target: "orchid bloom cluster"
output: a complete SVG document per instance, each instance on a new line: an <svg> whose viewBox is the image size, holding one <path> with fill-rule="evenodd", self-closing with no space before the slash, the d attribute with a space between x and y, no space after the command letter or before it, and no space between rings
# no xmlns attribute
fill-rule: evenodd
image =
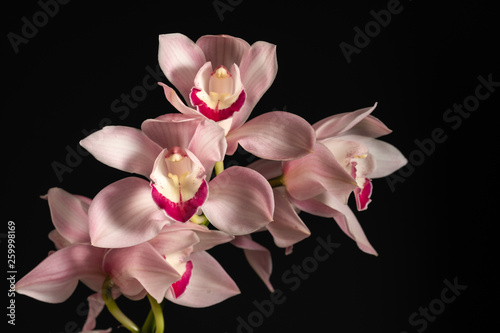
<svg viewBox="0 0 500 333"><path fill-rule="evenodd" d="M83 332L108 332L112 330L95 330L97 316L105 306L121 324L132 332L163 332L162 302L168 301L188 307L208 307L240 293L237 285L218 262L206 251L218 245L230 243L243 250L251 266L269 289L274 291L270 279L272 267L270 251L252 239L253 232L269 232L275 244L289 254L295 244L309 236L310 231L298 215L301 211L335 220L342 230L366 253L377 255L347 202L352 193L358 210L367 210L373 188L372 179L387 176L405 164L406 160L395 147L376 138L392 132L380 121L371 115L376 106L331 116L312 125L297 115L281 111L268 112L249 120L252 110L273 82L277 73L276 45L261 41L250 45L244 40L226 35L204 36L194 42L180 33L159 35L159 64L171 86L161 83L167 100L180 113L168 113L143 122L140 129L122 126L107 126L83 139L80 144L99 161L111 167L134 174L106 186L92 199L52 187L43 198L47 200L55 229L48 235L57 249L17 283L16 291L44 302L59 303L69 298L80 281L95 292L88 297L89 313ZM133 300L149 299L152 311L140 328L119 309L116 299L121 295ZM239 146L260 159L250 165L224 168L225 156L234 154Z"/></svg>

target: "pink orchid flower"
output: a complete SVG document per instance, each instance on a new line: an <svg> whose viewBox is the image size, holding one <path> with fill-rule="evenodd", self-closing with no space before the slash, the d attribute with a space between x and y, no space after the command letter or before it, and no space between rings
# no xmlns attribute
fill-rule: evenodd
<svg viewBox="0 0 500 333"><path fill-rule="evenodd" d="M247 122L251 112L261 97L273 82L277 72L276 46L267 42L259 41L251 45L242 39L226 35L213 36L209 35L199 38L195 43L187 37L178 33L159 35L159 64L168 80L175 86L186 102L182 101L173 89L162 83L167 100L180 112L192 116L205 117L215 121L224 129L228 145L226 154L233 155L239 144L250 153L262 158L276 160L291 160L311 153L314 142L314 132L303 118L290 113L278 111L266 113Z"/></svg>
<svg viewBox="0 0 500 333"><path fill-rule="evenodd" d="M365 210L370 202L373 187L371 179L385 177L405 165L407 161L398 149L391 145L375 138L388 134L392 132L380 120L370 115L377 105L376 103L373 107L365 108L352 112L338 114L324 119L314 124L312 128L316 129L317 140L326 146L333 154L337 160L356 181L357 186L354 191L358 211Z"/></svg>
<svg viewBox="0 0 500 333"><path fill-rule="evenodd" d="M48 303L57 303L65 301L73 293L79 280L98 293L88 298L91 311L83 330L94 329L96 317L103 307L99 300L101 287L106 277L110 276L116 290L116 298L120 293L133 300L141 299L148 293L159 302L166 298L175 303L192 307L203 307L213 305L239 293L237 286L213 257L205 251L219 244L231 241L235 237L193 223L177 224L163 228L158 236L147 242L130 247L114 249L98 248L90 245L88 211L91 200L81 196L73 195L59 188L51 188L47 196L55 229L50 234L58 250L53 252L15 285L17 292Z"/></svg>
<svg viewBox="0 0 500 333"><path fill-rule="evenodd" d="M262 160L252 163L249 167L261 173L266 179L281 179L273 190L281 189L285 198L278 204L283 207L291 206L294 210L303 211L318 216L333 218L344 232L355 241L360 249L367 253L376 255L375 249L371 246L358 221L347 204L348 195L356 188L356 183L352 178L340 165L335 159L332 153L322 143L317 143L314 153L297 160L288 162L282 162ZM277 202L275 210L279 210Z"/></svg>
<svg viewBox="0 0 500 333"><path fill-rule="evenodd" d="M389 129L377 119L370 115L376 105L372 107L332 116L320 121L313 125L317 138L314 153L293 161L281 162L262 160L253 163L250 167L258 171L268 179L280 178L280 182L285 187L289 203L297 209L318 216L334 218L343 231L356 242L359 248L365 252L376 255L377 253L368 240L359 222L347 204L350 193L354 192L358 209L365 209L370 200L372 186L371 178L383 177L393 172L405 164L406 160L396 148L391 145L373 138L390 133Z"/></svg>
<svg viewBox="0 0 500 333"><path fill-rule="evenodd" d="M274 206L272 190L268 182L258 173L250 169L236 166L228 168L209 181L215 162L223 160L226 147L223 130L214 121L178 114L168 114L155 119L146 120L142 125L142 130L121 126L108 126L82 140L81 144L101 162L121 170L136 173L150 178L151 182L135 177L129 177L118 181L106 187L96 195L89 210L90 226L90 235L93 245L103 247L121 247L135 245L154 238L164 226L187 221L197 214L203 213L215 227L232 235L247 234L263 227L272 221Z"/></svg>

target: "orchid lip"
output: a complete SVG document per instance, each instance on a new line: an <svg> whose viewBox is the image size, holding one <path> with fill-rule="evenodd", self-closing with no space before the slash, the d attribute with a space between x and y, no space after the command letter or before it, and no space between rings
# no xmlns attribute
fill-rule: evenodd
<svg viewBox="0 0 500 333"><path fill-rule="evenodd" d="M233 114L241 109L246 99L246 94L240 81L239 70L235 64L232 68L236 73L234 75L223 66L219 66L208 75L209 66L204 66L200 71L199 77L191 91L190 98L193 105L197 107L198 111L206 117L215 121L221 121L230 118Z"/></svg>
<svg viewBox="0 0 500 333"><path fill-rule="evenodd" d="M214 107L211 107L206 101L207 97L199 97L199 93L203 93L201 90L194 88L192 90L191 97L193 104L198 107L199 112L206 117L215 121L221 121L230 118L236 112L240 110L244 103L246 96L244 90L242 90L235 101L226 108L220 108L221 104L222 104L220 100L217 100Z"/></svg>
<svg viewBox="0 0 500 333"><path fill-rule="evenodd" d="M373 186L370 179L366 177L364 182L363 187L358 187L354 190L356 201L356 203L358 211L366 210L368 208L368 204L372 201L371 198L370 199L373 190Z"/></svg>
<svg viewBox="0 0 500 333"><path fill-rule="evenodd" d="M159 191L153 183L151 183L152 193L152 197L154 201L160 208L164 210L167 215L177 221L181 222L185 222L195 215L199 207L204 203L208 193L208 187L204 179L201 185L196 193L194 197L184 202L181 195L179 202L175 202L170 200Z"/></svg>
<svg viewBox="0 0 500 333"><path fill-rule="evenodd" d="M157 158L151 174L151 181L150 185L152 190L151 194L154 202L170 217L179 222L186 222L197 212L199 207L206 201L208 194L208 186L205 180L205 170L201 164L192 153L185 150L179 147L174 147L168 150L164 149Z"/></svg>
<svg viewBox="0 0 500 333"><path fill-rule="evenodd" d="M175 298L179 298L185 291L189 283L190 279L192 273L193 265L192 261L188 261L187 263L186 261L186 269L184 273L182 275L181 279L171 285L171 290L174 297Z"/></svg>

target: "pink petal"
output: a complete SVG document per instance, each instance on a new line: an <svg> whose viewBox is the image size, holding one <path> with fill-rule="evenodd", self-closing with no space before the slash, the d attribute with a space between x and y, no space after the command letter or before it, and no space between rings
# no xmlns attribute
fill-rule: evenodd
<svg viewBox="0 0 500 333"><path fill-rule="evenodd" d="M316 196L326 191L330 192L334 195L346 201L350 193L358 185L355 181L336 160L331 152L323 145L318 143L315 147L314 153L293 161L284 162L283 167L284 179L288 193L294 198L298 200L305 200Z"/></svg>
<svg viewBox="0 0 500 333"><path fill-rule="evenodd" d="M99 292L89 296L87 299L89 304L89 307L86 321L82 329L81 333L88 332L111 332L111 327L107 330L94 330L96 323L96 318L102 311L105 304L101 292Z"/></svg>
<svg viewBox="0 0 500 333"><path fill-rule="evenodd" d="M111 184L106 187L97 194L90 207L89 212L90 235L93 246L110 248L131 246L151 239L159 233L162 227L170 221L154 202L151 196L151 188L148 182L142 179L134 177L128 177Z"/></svg>
<svg viewBox="0 0 500 333"><path fill-rule="evenodd" d="M208 250L212 248L217 245L223 244L232 241L235 237L224 232L216 230L211 230L208 232L198 232L197 234L200 240L200 242L194 245L194 251L203 251Z"/></svg>
<svg viewBox="0 0 500 333"><path fill-rule="evenodd" d="M199 117L195 117L182 114L177 114L167 114L156 119L148 119L142 123L141 128L144 134L159 145L160 147L169 149L176 146L187 148L200 123L203 119Z"/></svg>
<svg viewBox="0 0 500 333"><path fill-rule="evenodd" d="M341 202L334 196L327 193L325 193L313 199L303 201L293 200L293 204L300 209L308 213L315 215L327 217L333 217L344 233L355 241L360 249L368 254L377 255L377 253L368 240L359 222L348 205Z"/></svg>
<svg viewBox="0 0 500 333"><path fill-rule="evenodd" d="M267 180L261 175L255 171L244 167L233 166L225 170L217 176L209 183L210 189L210 194L206 203L202 208L206 216L213 225L220 230L232 235L238 235L247 234L262 228L273 220L274 202L272 190Z"/></svg>
<svg viewBox="0 0 500 333"><path fill-rule="evenodd" d="M48 237L54 244L57 250L67 247L73 244L73 243L64 238L58 231L54 229L49 232Z"/></svg>
<svg viewBox="0 0 500 333"><path fill-rule="evenodd" d="M205 56L201 48L183 34L176 33L164 34L159 36L159 49L158 58L161 69L167 78L178 90L186 102L189 100L188 96L193 84L194 79L198 71L206 61Z"/></svg>
<svg viewBox="0 0 500 333"><path fill-rule="evenodd" d="M224 130L216 123L203 117L195 117L178 114L167 114L155 119L149 119L143 122L141 127L144 133L150 138L164 148L171 148L175 146L187 148L198 158L204 167L207 173L207 177L211 176L213 167L216 161L223 161L227 145Z"/></svg>
<svg viewBox="0 0 500 333"><path fill-rule="evenodd" d="M17 292L47 303L59 303L68 299L76 288L79 279L85 279L89 282L86 284L94 290L99 290L106 276L101 267L105 249L96 248L89 245L78 244L56 251L50 255L31 271L15 284Z"/></svg>
<svg viewBox="0 0 500 333"><path fill-rule="evenodd" d="M125 171L142 175L148 178L155 160L162 148L152 141L143 133L139 130L134 128L123 126L107 126L102 129L93 133L79 143L92 154L96 159L109 166Z"/></svg>
<svg viewBox="0 0 500 333"><path fill-rule="evenodd" d="M248 165L247 167L257 171L258 172L264 176L267 180L277 177L281 176L283 172L282 169L282 163L284 162L278 161L274 161L262 159L260 159Z"/></svg>
<svg viewBox="0 0 500 333"><path fill-rule="evenodd" d="M191 248L200 242L200 239L197 234L193 231L187 228L175 228L175 226L189 224L191 223L189 222L184 223L176 223L172 225L164 227L160 233L156 237L149 241L158 252L159 253L165 256L169 254L183 251L187 248ZM170 229L171 226L174 227L172 232ZM190 250L189 253L193 251Z"/></svg>
<svg viewBox="0 0 500 333"><path fill-rule="evenodd" d="M65 239L71 243L90 243L88 219L88 211L91 199L79 196L73 195L60 188L51 188L49 191L47 196L53 223L59 234Z"/></svg>
<svg viewBox="0 0 500 333"><path fill-rule="evenodd" d="M351 163L352 160L368 154L368 148L363 144L361 140L357 140L357 137L347 136L342 136L338 137L333 137L320 142L329 149L335 157L340 164L345 166Z"/></svg>
<svg viewBox="0 0 500 333"><path fill-rule="evenodd" d="M236 151L238 143L247 151L263 159L278 160L290 160L299 158L312 152L314 146L315 138L314 131L307 121L300 117L291 113L279 111L275 111L263 114L249 121L236 130L230 132L227 136L228 145L227 154L231 155Z"/></svg>
<svg viewBox="0 0 500 333"><path fill-rule="evenodd" d="M317 139L321 140L336 136L351 134L368 136L372 137L376 137L387 134L391 132L384 124L374 117L370 116L370 113L376 108L377 104L376 102L374 106L366 108L360 109L356 111L338 114L328 117L314 124L313 127L316 131Z"/></svg>
<svg viewBox="0 0 500 333"><path fill-rule="evenodd" d="M192 246L194 252L207 250L217 245L229 242L235 238L233 236L221 231L209 229L205 226L196 224L189 221L185 223L176 223L164 227L158 236L151 240L150 242L162 254L181 251L184 248Z"/></svg>
<svg viewBox="0 0 500 333"><path fill-rule="evenodd" d="M407 164L407 160L397 148L390 144L376 139L373 139L362 142L368 147L369 155L373 158L374 164L374 169L368 176L371 178L379 178L387 176L402 167Z"/></svg>
<svg viewBox="0 0 500 333"><path fill-rule="evenodd" d="M215 259L204 251L192 253L189 258L192 263L192 269L189 281L184 292L180 297L176 298L169 292L166 293L165 297L174 303L184 306L195 308L207 307L221 302L231 297L240 293L239 289L234 282Z"/></svg>
<svg viewBox="0 0 500 333"><path fill-rule="evenodd" d="M234 64L240 64L243 55L250 49L250 45L242 39L226 35L207 35L199 38L196 43L203 51L207 61L212 62L213 66L216 67L222 65L229 69Z"/></svg>
<svg viewBox="0 0 500 333"><path fill-rule="evenodd" d="M243 85L247 96L246 101L240 111L234 114L231 130L238 128L246 122L251 112L264 93L268 90L275 78L277 73L277 68L276 45L261 41L257 41L244 54L239 65Z"/></svg>
<svg viewBox="0 0 500 333"><path fill-rule="evenodd" d="M207 92L209 92L209 82L211 77L213 73L213 68L212 64L209 60L200 68L196 75L194 79L193 86L197 88L199 89L197 90L203 90ZM191 95L192 91L190 94Z"/></svg>
<svg viewBox="0 0 500 333"><path fill-rule="evenodd" d="M270 281L270 276L272 272L272 262L271 255L269 250L252 240L251 235L246 235L242 236L237 236L232 242L232 244L239 248L243 249L246 257L250 265L261 279L270 291L274 293L274 289Z"/></svg>
<svg viewBox="0 0 500 333"><path fill-rule="evenodd" d="M227 143L224 131L218 124L210 120L203 120L196 129L187 148L196 156L206 170L208 180L211 177L213 168L216 162L225 160L224 159L227 147Z"/></svg>
<svg viewBox="0 0 500 333"><path fill-rule="evenodd" d="M178 96L174 89L163 83L159 82L158 84L163 87L165 96L167 99L175 109L184 114L193 116L197 116L202 117L199 113L198 111L193 108L186 106L186 105Z"/></svg>
<svg viewBox="0 0 500 333"><path fill-rule="evenodd" d="M165 261L165 260L155 249L150 243L146 242L130 247L110 250L105 256L103 264L103 269L110 275L113 282L120 290L124 295L132 297L142 294L143 289L159 302L162 301L166 292L174 282L178 281L181 277L175 269Z"/></svg>
<svg viewBox="0 0 500 333"><path fill-rule="evenodd" d="M311 235L309 230L298 215L289 201L286 196L285 189L282 187L273 189L275 201L274 221L267 226L268 231L272 234L275 243L278 247L285 248L289 247Z"/></svg>

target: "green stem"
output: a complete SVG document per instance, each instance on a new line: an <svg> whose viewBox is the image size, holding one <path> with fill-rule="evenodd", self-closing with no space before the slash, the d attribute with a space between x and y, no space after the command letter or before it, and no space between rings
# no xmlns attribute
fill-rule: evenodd
<svg viewBox="0 0 500 333"><path fill-rule="evenodd" d="M214 167L215 171L215 172L216 175L220 174L223 170L224 172L224 166L223 161L219 161L217 162L216 162Z"/></svg>
<svg viewBox="0 0 500 333"><path fill-rule="evenodd" d="M112 296L112 292L113 283L109 275L104 282L102 288L102 297L105 303L107 308L112 315L126 328L131 332L136 333L140 333L138 326L125 315L119 308Z"/></svg>
<svg viewBox="0 0 500 333"><path fill-rule="evenodd" d="M149 312L147 317L142 327L140 332L142 333L147 332L151 332L153 331L154 315L152 308Z"/></svg>
<svg viewBox="0 0 500 333"><path fill-rule="evenodd" d="M280 175L280 176L270 179L269 182L271 186L271 187L276 188L274 187L284 186L284 175Z"/></svg>
<svg viewBox="0 0 500 333"><path fill-rule="evenodd" d="M151 309L154 316L155 322L155 333L163 333L164 331L164 320L162 308L160 304L151 296L148 293L147 296L151 305Z"/></svg>

